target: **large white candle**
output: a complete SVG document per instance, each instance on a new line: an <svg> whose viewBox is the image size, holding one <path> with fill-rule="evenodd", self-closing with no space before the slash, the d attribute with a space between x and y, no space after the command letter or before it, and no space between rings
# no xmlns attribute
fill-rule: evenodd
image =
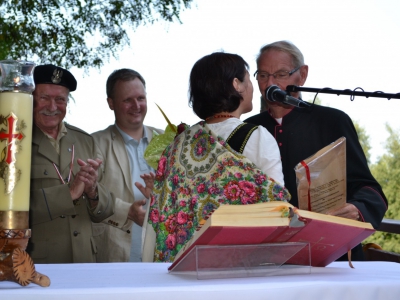
<svg viewBox="0 0 400 300"><path fill-rule="evenodd" d="M32 125L33 103L33 99L31 94L16 92L10 92L0 92L0 211L29 211L30 185L31 155Z"/></svg>

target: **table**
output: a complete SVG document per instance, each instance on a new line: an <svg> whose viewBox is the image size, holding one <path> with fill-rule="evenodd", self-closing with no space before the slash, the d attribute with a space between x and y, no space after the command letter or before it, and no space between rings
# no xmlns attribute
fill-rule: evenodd
<svg viewBox="0 0 400 300"><path fill-rule="evenodd" d="M94 264L66 264L36 265L37 271L49 276L52 284L47 288L40 287L34 284L22 287L15 283L6 281L0 282L0 299L10 299L14 300L23 299L70 299L77 300L84 299L109 300L138 299L198 299L205 300L218 299L222 300L229 299L251 300L260 299L294 299L298 300L307 299L329 299L352 300L357 299L370 300L400 300L400 264L388 262L353 262L355 269L350 269L347 262L335 262L324 268L311 267L311 274L259 277L221 279L198 280L193 276L173 275L168 273L167 269L170 264L162 263L116 263Z"/></svg>

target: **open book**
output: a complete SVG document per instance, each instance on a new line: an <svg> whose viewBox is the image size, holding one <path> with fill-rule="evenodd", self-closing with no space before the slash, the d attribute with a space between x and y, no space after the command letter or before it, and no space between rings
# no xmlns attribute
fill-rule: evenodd
<svg viewBox="0 0 400 300"><path fill-rule="evenodd" d="M287 202L273 201L269 202L246 205L222 205L217 209L184 246L176 256L174 261L168 270L172 270L196 245L244 245L268 243L299 242L310 243L311 261L311 266L325 266L342 256L374 232L371 224L344 218L297 209ZM300 254L291 259L288 263L302 265L308 264L309 260Z"/></svg>
<svg viewBox="0 0 400 300"><path fill-rule="evenodd" d="M346 203L346 140L344 136L323 148L313 155L302 161L295 167L298 195L298 204L300 209L323 213L342 206Z"/></svg>

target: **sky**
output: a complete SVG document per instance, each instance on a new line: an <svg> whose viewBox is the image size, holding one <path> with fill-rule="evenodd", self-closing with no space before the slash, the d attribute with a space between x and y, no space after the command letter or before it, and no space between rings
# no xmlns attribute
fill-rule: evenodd
<svg viewBox="0 0 400 300"><path fill-rule="evenodd" d="M381 91L388 93L400 93L400 17L400 0L338 0L332 1L310 0L283 0L279 1L263 0L195 0L189 9L185 9L180 16L181 22L168 23L162 22L139 27L130 33L131 45L118 53L118 59L112 59L100 69L91 69L88 74L76 68L71 69L78 82L78 90L72 93L75 102L70 102L66 121L90 133L103 129L114 123L114 114L108 107L106 100L105 83L112 71L121 68L131 68L142 74L146 81L148 108L145 124L164 129L167 124L155 104L162 108L172 123L177 124L183 122L192 125L200 120L188 105L188 82L191 69L195 62L202 57L217 51L240 54L249 64L251 75L256 71L255 60L259 50L263 45L280 40L288 40L295 44L303 53L309 72L305 87L320 88L328 87L340 90L361 88L366 92ZM349 96L319 94L322 104L342 110L363 127L370 138L372 163L385 153L385 142L389 135L384 124L400 130L400 99L393 99L356 97L352 102ZM256 79L252 77L254 88L252 112L241 116L243 120L260 112L260 93ZM316 94L303 92L303 100L313 99Z"/></svg>

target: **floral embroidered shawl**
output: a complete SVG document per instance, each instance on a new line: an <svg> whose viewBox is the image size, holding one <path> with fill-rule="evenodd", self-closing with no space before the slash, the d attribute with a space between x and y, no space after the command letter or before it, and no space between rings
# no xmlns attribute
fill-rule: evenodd
<svg viewBox="0 0 400 300"><path fill-rule="evenodd" d="M221 138L215 135L203 120L202 121L183 132L166 148L160 159L156 175L155 186L151 199L149 221L156 233L156 245L154 261L173 261L175 256L186 242L191 238L196 229L220 204L250 204L275 200L290 201L290 195L287 189L277 183L266 175L249 160L235 151Z"/></svg>

